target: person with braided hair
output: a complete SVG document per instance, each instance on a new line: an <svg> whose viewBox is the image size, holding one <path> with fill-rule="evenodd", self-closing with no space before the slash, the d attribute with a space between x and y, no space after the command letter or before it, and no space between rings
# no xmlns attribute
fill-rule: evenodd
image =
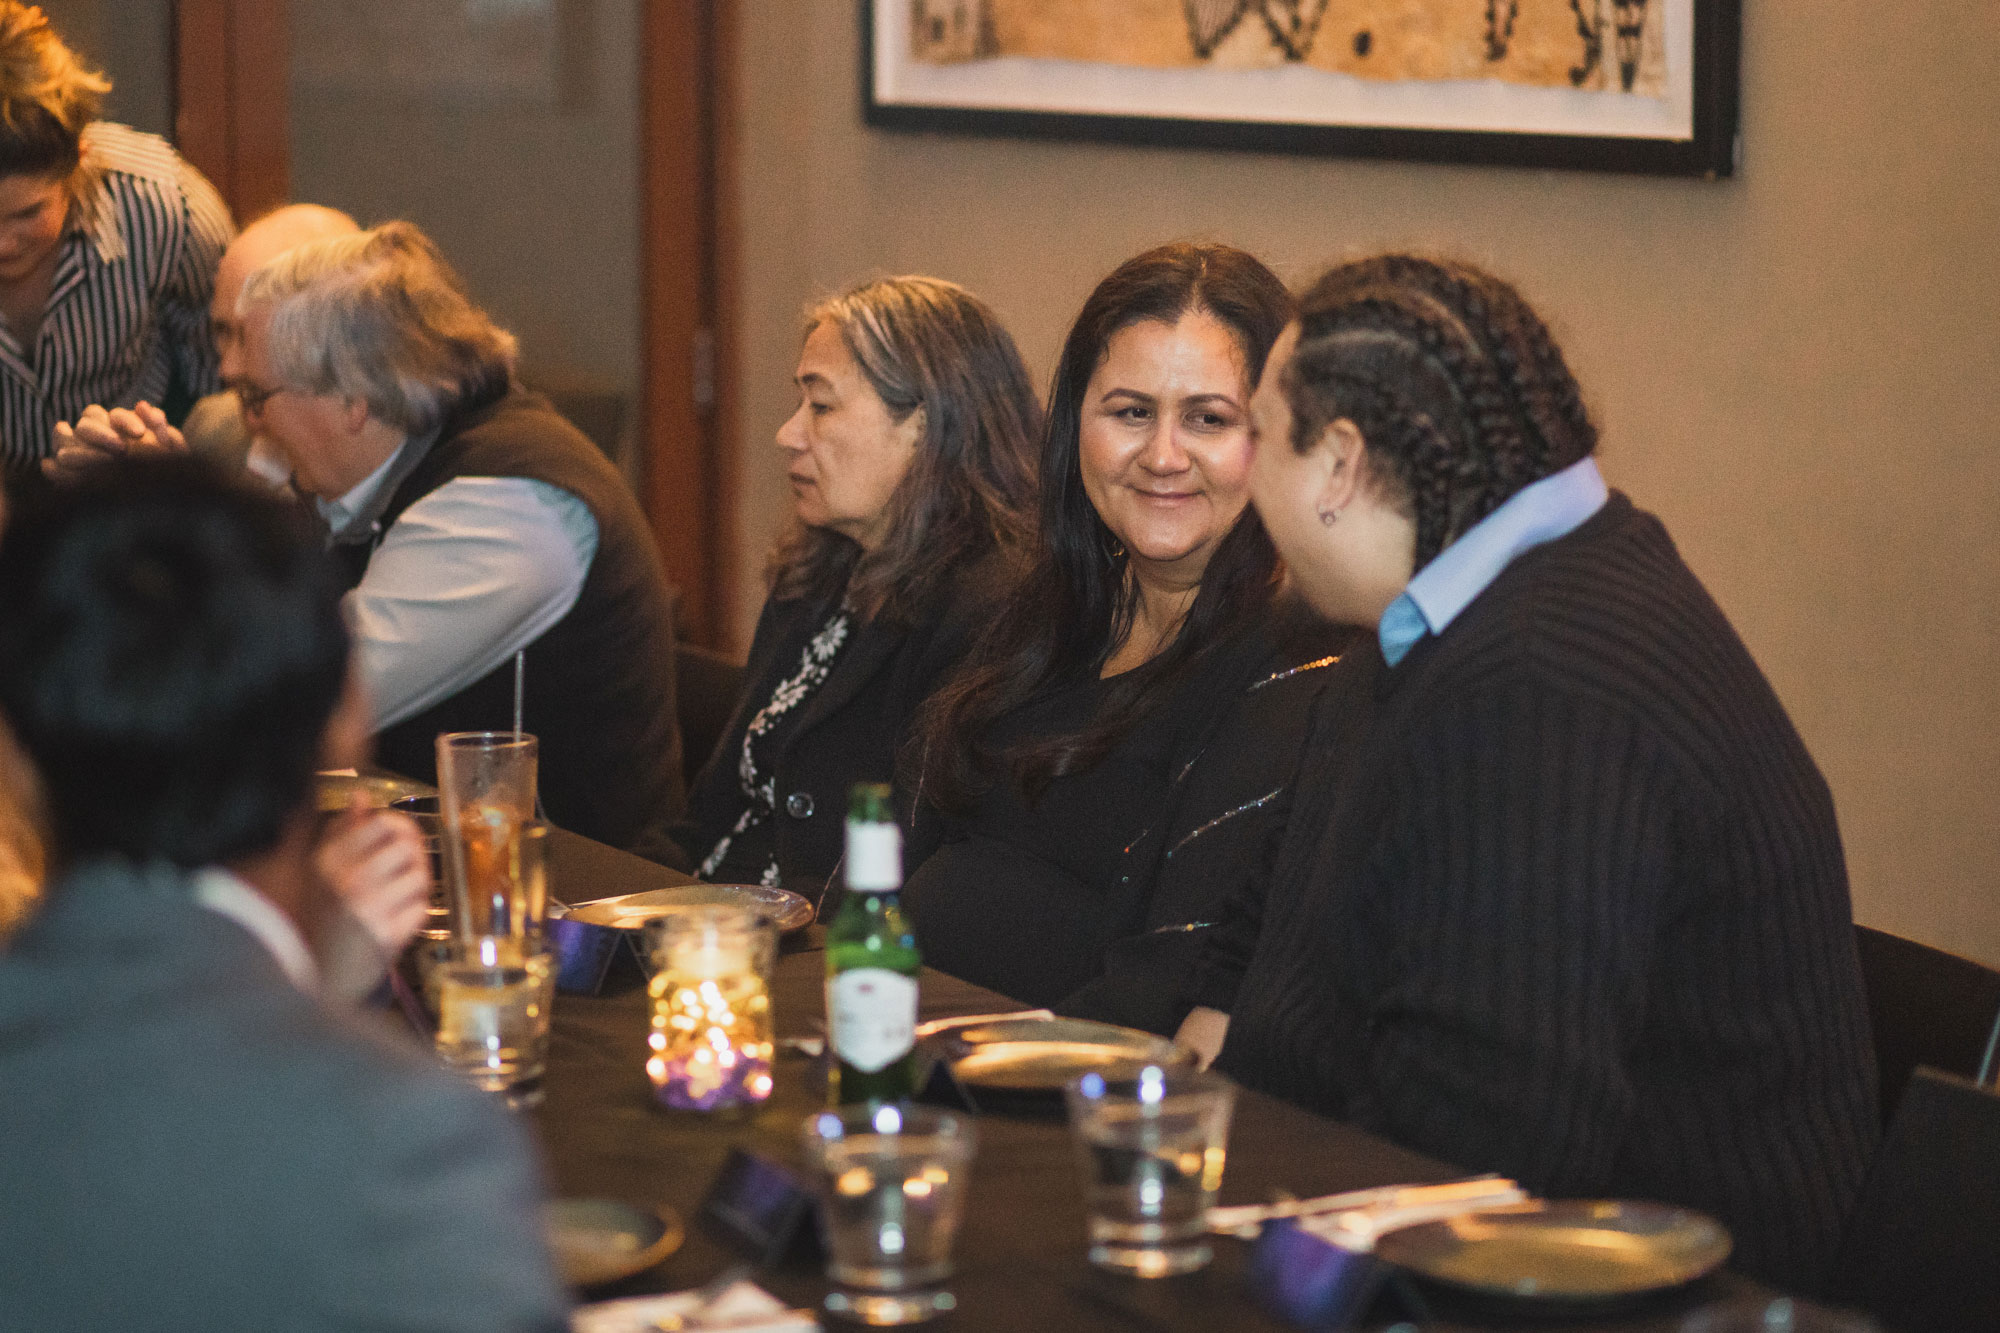
<svg viewBox="0 0 2000 1333"><path fill-rule="evenodd" d="M1875 1142L1874 1066L1831 793L1769 684L1656 519L1606 487L1592 458L1597 434L1555 340L1510 285L1466 265L1393 254L1337 267L1306 291L1256 390L1252 496L1301 593L1322 615L1376 631L1337 667L1314 717L1285 834L1258 892L1241 892L1206 946L1183 1036L1241 1081L1473 1169L1505 1172L1541 1195L1646 1197L1711 1212L1733 1230L1737 1268L1796 1290L1819 1288Z"/></svg>

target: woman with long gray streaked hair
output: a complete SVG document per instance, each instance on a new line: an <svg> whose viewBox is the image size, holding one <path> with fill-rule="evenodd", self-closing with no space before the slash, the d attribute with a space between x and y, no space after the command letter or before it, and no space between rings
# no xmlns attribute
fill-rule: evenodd
<svg viewBox="0 0 2000 1333"><path fill-rule="evenodd" d="M768 600L760 616L736 713L690 791L688 820L675 834L703 878L791 885L819 903L842 854L844 802L853 782L894 780L898 747L919 704L968 644L970 626L1033 526L1034 448L1042 414L1015 344L992 310L962 287L933 277L884 278L854 288L811 309L796 374L801 402L776 435L796 502L795 522L773 552ZM913 865L924 850L914 839L907 856Z"/></svg>

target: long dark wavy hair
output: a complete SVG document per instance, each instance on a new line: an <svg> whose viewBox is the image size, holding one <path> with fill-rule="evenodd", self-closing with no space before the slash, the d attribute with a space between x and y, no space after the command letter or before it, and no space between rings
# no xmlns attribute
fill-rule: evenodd
<svg viewBox="0 0 2000 1333"><path fill-rule="evenodd" d="M1277 582L1277 555L1260 521L1248 506L1207 564L1197 596L1173 640L1148 663L1114 678L1093 720L1080 732L1030 740L996 755L987 739L994 722L1049 690L1095 677L1132 626L1139 598L1125 552L1086 495L1079 462L1082 412L1087 388L1117 332L1144 320L1173 324L1192 311L1209 313L1234 335L1250 384L1258 379L1268 352L1290 316L1291 300L1281 281L1255 257L1219 244L1176 243L1155 248L1124 263L1093 290L1067 336L1053 381L1041 454L1039 528L1032 558L972 654L925 705L912 741L925 797L943 810L962 810L1003 767L1032 799L1057 777L1091 768L1180 683L1207 651L1266 614Z"/></svg>
<svg viewBox="0 0 2000 1333"><path fill-rule="evenodd" d="M848 601L862 618L909 625L927 612L961 572L993 550L1019 551L1031 540L1035 489L1034 443L1042 428L1042 412L1014 341L989 307L957 284L929 277L903 275L865 283L816 306L807 315L806 332L830 323L896 423L922 408L926 424L913 461L890 499L887 538L866 554L853 539L830 529L795 523L773 551L768 572L774 597L832 596L845 585Z"/></svg>
<svg viewBox="0 0 2000 1333"><path fill-rule="evenodd" d="M1393 253L1337 266L1314 283L1300 299L1300 340L1281 381L1293 418L1293 447L1305 453L1337 419L1351 420L1366 442L1368 461L1417 525L1415 568L1420 570L1448 545L1524 487L1580 460L1594 451L1598 436L1576 383L1551 332L1511 285L1467 263Z"/></svg>

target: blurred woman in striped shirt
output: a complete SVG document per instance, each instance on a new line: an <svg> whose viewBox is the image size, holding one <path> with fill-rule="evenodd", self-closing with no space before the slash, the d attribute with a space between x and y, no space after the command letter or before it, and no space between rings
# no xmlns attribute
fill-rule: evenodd
<svg viewBox="0 0 2000 1333"><path fill-rule="evenodd" d="M234 229L227 209L211 185L162 139L95 118L111 82L76 59L37 7L0 0L0 469L11 487L33 477L40 461L52 453L57 423L71 421L90 403L129 408L144 400L178 416L196 399L221 387L206 318L216 264Z"/></svg>

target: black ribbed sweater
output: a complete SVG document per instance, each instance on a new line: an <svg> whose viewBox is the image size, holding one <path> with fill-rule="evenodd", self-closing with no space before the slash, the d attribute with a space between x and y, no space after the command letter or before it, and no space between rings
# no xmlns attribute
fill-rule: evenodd
<svg viewBox="0 0 2000 1333"><path fill-rule="evenodd" d="M1875 1142L1873 1066L1844 866L1830 793L1764 676L1656 521L1619 495L1571 535L1522 554L1448 628L1389 669L1372 641L1348 655L1316 711L1291 821L1262 902L1240 901L1238 918L1213 941L1200 999L1233 1013L1221 1066L1240 1080L1467 1167L1506 1172L1543 1195L1649 1197L1704 1209L1731 1226L1739 1269L1797 1290L1819 1287Z"/></svg>

